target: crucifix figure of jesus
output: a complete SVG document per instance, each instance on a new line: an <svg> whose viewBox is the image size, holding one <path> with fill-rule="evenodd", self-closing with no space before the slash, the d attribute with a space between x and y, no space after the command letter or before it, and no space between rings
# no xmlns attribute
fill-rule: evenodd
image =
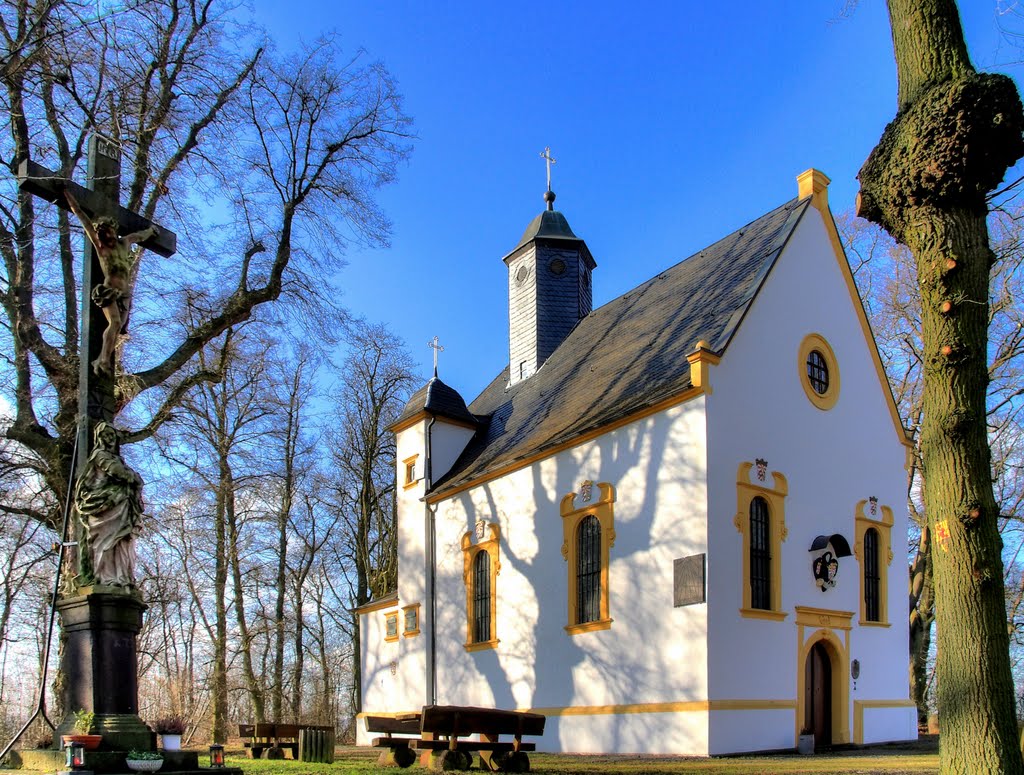
<svg viewBox="0 0 1024 775"><path fill-rule="evenodd" d="M439 344L439 338L435 335L431 341L428 341L428 347L433 348L433 372L435 379L438 374L438 358L439 352L444 351L444 347Z"/></svg>
<svg viewBox="0 0 1024 775"><path fill-rule="evenodd" d="M113 370L114 349L128 312L129 275L132 260L131 245L137 244L167 258L176 252L176 235L171 231L158 227L146 218L119 205L120 183L120 147L115 141L95 133L89 139L87 169L88 187L84 187L27 159L19 164L17 175L21 189L74 213L85 229L87 237L83 262L79 386L78 465L83 466L91 449L94 425L101 421L113 423L115 410Z"/></svg>

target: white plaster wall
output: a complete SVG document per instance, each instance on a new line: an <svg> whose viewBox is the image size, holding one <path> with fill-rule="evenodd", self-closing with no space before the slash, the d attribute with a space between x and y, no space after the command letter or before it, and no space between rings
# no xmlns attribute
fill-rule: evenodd
<svg viewBox="0 0 1024 775"><path fill-rule="evenodd" d="M439 481L450 469L474 435L474 431L465 427L446 422L443 418L439 418L430 430L431 448L431 475L434 482Z"/></svg>
<svg viewBox="0 0 1024 775"><path fill-rule="evenodd" d="M860 658L863 672L854 693L851 686L848 734L852 737L852 699L901 699L907 697L907 634L898 613L904 609L906 572L905 455L887 405L887 385L881 384L819 212L811 208L804 216L718 366L711 369L712 395L708 398L709 520L709 635L713 646L708 675L711 699L795 700L798 664L795 605L855 612L849 658ZM736 477L739 464L760 457L789 480L784 512L789 537L782 543L782 609L789 614L782 623L741 618L742 540L732 521L737 511ZM893 509L892 548L895 559L889 569L888 600L891 628L859 628L859 564L854 557L841 558L837 586L824 593L814 584L808 549L815 536L841 533L853 546L855 539L854 505L872 495ZM807 398L800 383L799 344L808 333L820 333L833 348L840 370L840 395L832 410L819 410ZM793 712L788 725L781 725L769 738L749 743L748 729L722 713L714 715L711 753L795 746Z"/></svg>
<svg viewBox="0 0 1024 775"><path fill-rule="evenodd" d="M877 743L917 739L917 723L916 708L864 708L863 713L863 743Z"/></svg>
<svg viewBox="0 0 1024 775"><path fill-rule="evenodd" d="M394 697L402 693L401 676L392 673L391 665L398 660L400 651L400 642L388 642L384 641L385 631L385 613L397 611L396 605L360 615L360 625L362 692L362 704L363 712L384 712L392 709ZM357 727L357 742L368 745L364 725L360 723Z"/></svg>
<svg viewBox="0 0 1024 775"><path fill-rule="evenodd" d="M699 398L629 425L441 502L437 514L438 580L438 703L558 711L571 706L576 714L594 708L595 714L561 718L539 745L551 750L583 750L584 740L593 740L594 750L651 751L650 726L654 715L636 707L707 699L706 604L673 608L673 559L706 551L706 508L703 398ZM567 635L568 569L561 552L563 533L559 502L587 479L596 483L609 481L615 488L614 518L616 537L610 552L610 629L573 636ZM497 580L496 650L465 651L466 605L461 538L480 519L501 525L500 571ZM706 752L707 727L705 714L687 713L678 717L668 750L685 738L689 752ZM629 705L628 713L607 714L608 705Z"/></svg>
<svg viewBox="0 0 1024 775"><path fill-rule="evenodd" d="M637 713L548 716L543 737L537 742L540 750L554 750L549 747L551 741L559 741L562 751L568 753L634 753L708 755L708 711L686 711L673 713Z"/></svg>
<svg viewBox="0 0 1024 775"><path fill-rule="evenodd" d="M793 747L793 711L786 709L766 709L762 710L714 710L710 712L709 727L709 753L713 755L725 753L748 751L766 751ZM780 746L779 740L787 741Z"/></svg>

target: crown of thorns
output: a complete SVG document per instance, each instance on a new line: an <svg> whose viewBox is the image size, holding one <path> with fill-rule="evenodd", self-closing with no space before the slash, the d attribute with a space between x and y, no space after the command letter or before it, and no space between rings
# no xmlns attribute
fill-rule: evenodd
<svg viewBox="0 0 1024 775"><path fill-rule="evenodd" d="M113 217L105 216L96 220L94 225L97 230L104 227L110 229L116 233L118 226L117 222Z"/></svg>

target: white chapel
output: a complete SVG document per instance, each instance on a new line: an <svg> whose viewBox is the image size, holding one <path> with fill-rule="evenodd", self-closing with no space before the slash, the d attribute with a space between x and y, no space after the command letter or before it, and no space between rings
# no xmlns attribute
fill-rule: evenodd
<svg viewBox="0 0 1024 775"><path fill-rule="evenodd" d="M363 714L398 714L437 704L531 710L548 716L537 750L708 755L794 748L801 733L813 733L819 745L916 739L916 709L909 698L906 611L906 469L909 445L827 203L828 177L813 169L798 176L798 196L594 311L590 282L597 263L547 192L547 205L507 255L510 335L509 364L472 403L435 376L411 398L396 424L399 550L396 592L360 608Z"/></svg>

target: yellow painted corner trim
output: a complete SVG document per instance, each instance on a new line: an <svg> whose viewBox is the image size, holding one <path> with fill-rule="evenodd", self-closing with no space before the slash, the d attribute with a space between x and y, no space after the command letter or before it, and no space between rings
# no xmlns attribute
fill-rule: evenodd
<svg viewBox="0 0 1024 775"><path fill-rule="evenodd" d="M706 341L702 340L697 343L695 351L686 356L690 367L690 380L694 388L701 388L708 396L713 392L710 382L710 367L718 365L721 360L721 356L711 351L710 346Z"/></svg>
<svg viewBox="0 0 1024 775"><path fill-rule="evenodd" d="M560 443L491 470L452 489L437 494L427 495L425 499L428 504L438 503L455 495L527 467L538 461L552 457L557 454L604 435L612 431L705 395L701 388L691 387L676 395L672 396L617 420Z"/></svg>
<svg viewBox="0 0 1024 775"><path fill-rule="evenodd" d="M854 700L854 736L853 743L860 745L864 745L864 740L863 729L864 711L872 709L891 709L911 707L917 707L913 700L906 699L899 700Z"/></svg>
<svg viewBox="0 0 1024 775"><path fill-rule="evenodd" d="M811 333L804 337L799 346L797 364L802 388L813 405L822 410L828 410L835 406L838 400L840 392L840 371L836 357L831 347L822 335L815 333ZM807 360L812 351L816 351L821 354L827 366L829 383L825 393L818 393L811 384L807 371Z"/></svg>
<svg viewBox="0 0 1024 775"><path fill-rule="evenodd" d="M762 609L746 608L740 608L739 612L742 618L757 619L775 621L783 621L788 617L788 612L766 610Z"/></svg>

